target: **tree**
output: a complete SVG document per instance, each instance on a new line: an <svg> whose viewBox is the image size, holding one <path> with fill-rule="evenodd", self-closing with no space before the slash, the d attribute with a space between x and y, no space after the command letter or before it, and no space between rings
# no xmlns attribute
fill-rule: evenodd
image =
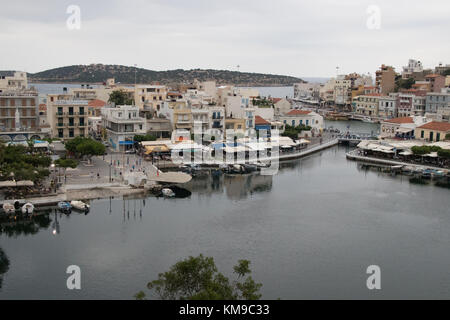
<svg viewBox="0 0 450 320"><path fill-rule="evenodd" d="M446 133L445 140L450 140L450 133L448 133L447 135Z"/></svg>
<svg viewBox="0 0 450 320"><path fill-rule="evenodd" d="M137 135L134 137L134 141L136 142L151 141L156 141L157 139L157 137L150 134L146 134L148 135Z"/></svg>
<svg viewBox="0 0 450 320"><path fill-rule="evenodd" d="M450 159L450 150L446 149L442 149L438 151L438 156L443 158Z"/></svg>
<svg viewBox="0 0 450 320"><path fill-rule="evenodd" d="M9 180L13 179L17 181L24 180L30 180L36 183L41 181L47 177L50 173L48 169L52 161L50 157L42 154L32 154L32 148L23 146L12 146L14 145L6 146L0 143L0 180Z"/></svg>
<svg viewBox="0 0 450 320"><path fill-rule="evenodd" d="M72 159L60 158L55 161L55 165L56 165L62 168L70 168L68 167L75 169L78 165L78 161L74 159Z"/></svg>
<svg viewBox="0 0 450 320"><path fill-rule="evenodd" d="M130 99L127 94L124 90L115 90L109 95L109 99L108 101L109 103L113 103L116 105L132 105L133 103L133 99Z"/></svg>
<svg viewBox="0 0 450 320"><path fill-rule="evenodd" d="M234 272L239 278L232 282L221 273L219 273L215 264L213 258L201 255L197 257L190 257L173 265L168 272L159 274L158 279L147 284L148 289L153 290L158 297L163 300L236 300L240 299L251 300L257 300L261 298L259 291L262 285L254 281L249 274L251 273L249 266L251 261L244 260L240 260L234 268ZM146 298L145 293L141 291L135 295L135 299L142 300ZM241 283L237 280L243 280Z"/></svg>
<svg viewBox="0 0 450 320"><path fill-rule="evenodd" d="M66 142L65 146L66 150L72 154L77 157L81 157L85 156L89 158L96 155L102 155L106 152L106 147L100 142L89 138L81 137L77 137L73 139Z"/></svg>

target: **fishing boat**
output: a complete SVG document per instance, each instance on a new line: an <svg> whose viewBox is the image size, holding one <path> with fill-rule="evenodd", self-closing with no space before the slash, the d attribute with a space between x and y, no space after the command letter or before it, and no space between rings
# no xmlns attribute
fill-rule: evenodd
<svg viewBox="0 0 450 320"><path fill-rule="evenodd" d="M58 209L63 212L66 213L70 213L72 208L71 204L68 202L67 202L62 201L58 203Z"/></svg>
<svg viewBox="0 0 450 320"><path fill-rule="evenodd" d="M30 203L27 203L22 206L21 210L23 214L32 214L34 210L34 205Z"/></svg>
<svg viewBox="0 0 450 320"><path fill-rule="evenodd" d="M73 208L80 211L87 212L90 210L90 206L87 204L81 201L74 201L76 200L72 201L71 200L70 204Z"/></svg>
<svg viewBox="0 0 450 320"><path fill-rule="evenodd" d="M16 210L13 204L9 203L4 203L3 206L3 210L6 214L10 214L15 213Z"/></svg>
<svg viewBox="0 0 450 320"><path fill-rule="evenodd" d="M174 191L168 188L164 188L163 190L162 188L162 192L161 190L163 196L166 197L170 197L168 198L175 197L175 193L173 192Z"/></svg>

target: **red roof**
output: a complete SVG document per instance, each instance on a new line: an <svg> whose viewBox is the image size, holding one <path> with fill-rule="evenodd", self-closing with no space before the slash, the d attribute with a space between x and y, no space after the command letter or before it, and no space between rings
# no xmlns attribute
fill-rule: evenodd
<svg viewBox="0 0 450 320"><path fill-rule="evenodd" d="M259 116L255 116L255 125L270 125L271 123Z"/></svg>
<svg viewBox="0 0 450 320"><path fill-rule="evenodd" d="M88 104L88 106L93 107L98 107L100 108L105 106L106 104L107 103L103 101L98 99L97 99L90 101Z"/></svg>
<svg viewBox="0 0 450 320"><path fill-rule="evenodd" d="M400 118L395 118L384 121L386 122L400 124L410 123L414 123L413 118L411 117L398 117Z"/></svg>
<svg viewBox="0 0 450 320"><path fill-rule="evenodd" d="M450 123L446 122L437 122L433 121L433 122L428 123L419 127L421 129L426 129L440 131L446 132L450 131Z"/></svg>
<svg viewBox="0 0 450 320"><path fill-rule="evenodd" d="M441 75L437 74L430 74L424 77L427 78L434 78L441 77Z"/></svg>
<svg viewBox="0 0 450 320"><path fill-rule="evenodd" d="M271 99L273 103L277 103L283 99L281 98L271 98Z"/></svg>
<svg viewBox="0 0 450 320"><path fill-rule="evenodd" d="M292 116L301 115L307 115L311 113L311 111L305 110L293 110L291 111L286 115Z"/></svg>

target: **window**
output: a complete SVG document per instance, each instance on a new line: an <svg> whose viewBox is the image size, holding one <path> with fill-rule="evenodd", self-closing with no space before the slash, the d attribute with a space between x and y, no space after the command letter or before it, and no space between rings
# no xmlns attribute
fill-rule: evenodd
<svg viewBox="0 0 450 320"><path fill-rule="evenodd" d="M308 127L309 124L309 120L306 120L306 124Z"/></svg>
<svg viewBox="0 0 450 320"><path fill-rule="evenodd" d="M295 120L292 120L292 126L296 127L295 126Z"/></svg>
<svg viewBox="0 0 450 320"><path fill-rule="evenodd" d="M440 141L440 133L437 133L436 136L436 141Z"/></svg>
<svg viewBox="0 0 450 320"><path fill-rule="evenodd" d="M58 136L59 138L63 138L63 129L58 129Z"/></svg>
<svg viewBox="0 0 450 320"><path fill-rule="evenodd" d="M72 138L74 137L74 130L73 129L69 129L69 137Z"/></svg>

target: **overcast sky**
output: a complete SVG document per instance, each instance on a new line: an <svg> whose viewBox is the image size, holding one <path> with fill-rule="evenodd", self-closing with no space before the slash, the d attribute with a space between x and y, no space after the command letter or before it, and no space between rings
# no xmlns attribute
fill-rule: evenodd
<svg viewBox="0 0 450 320"><path fill-rule="evenodd" d="M328 77L336 75L336 66L340 66L340 73L358 72L363 73L374 72L380 64L385 63L399 68L407 63L408 58L415 58L422 61L426 67L433 67L440 62L450 63L450 1L446 0L312 0L126 0L93 1L37 0L24 1L16 0L2 3L0 14L0 70L19 70L34 72L67 65L96 63L132 65L153 70L204 68L235 70L238 64L241 71L281 74L301 77L306 76ZM81 29L69 31L66 22L70 15L65 12L69 5L78 5L81 10ZM367 9L372 5L377 5L381 12L380 28L376 30L376 13L368 14ZM367 19L372 27L367 27Z"/></svg>

